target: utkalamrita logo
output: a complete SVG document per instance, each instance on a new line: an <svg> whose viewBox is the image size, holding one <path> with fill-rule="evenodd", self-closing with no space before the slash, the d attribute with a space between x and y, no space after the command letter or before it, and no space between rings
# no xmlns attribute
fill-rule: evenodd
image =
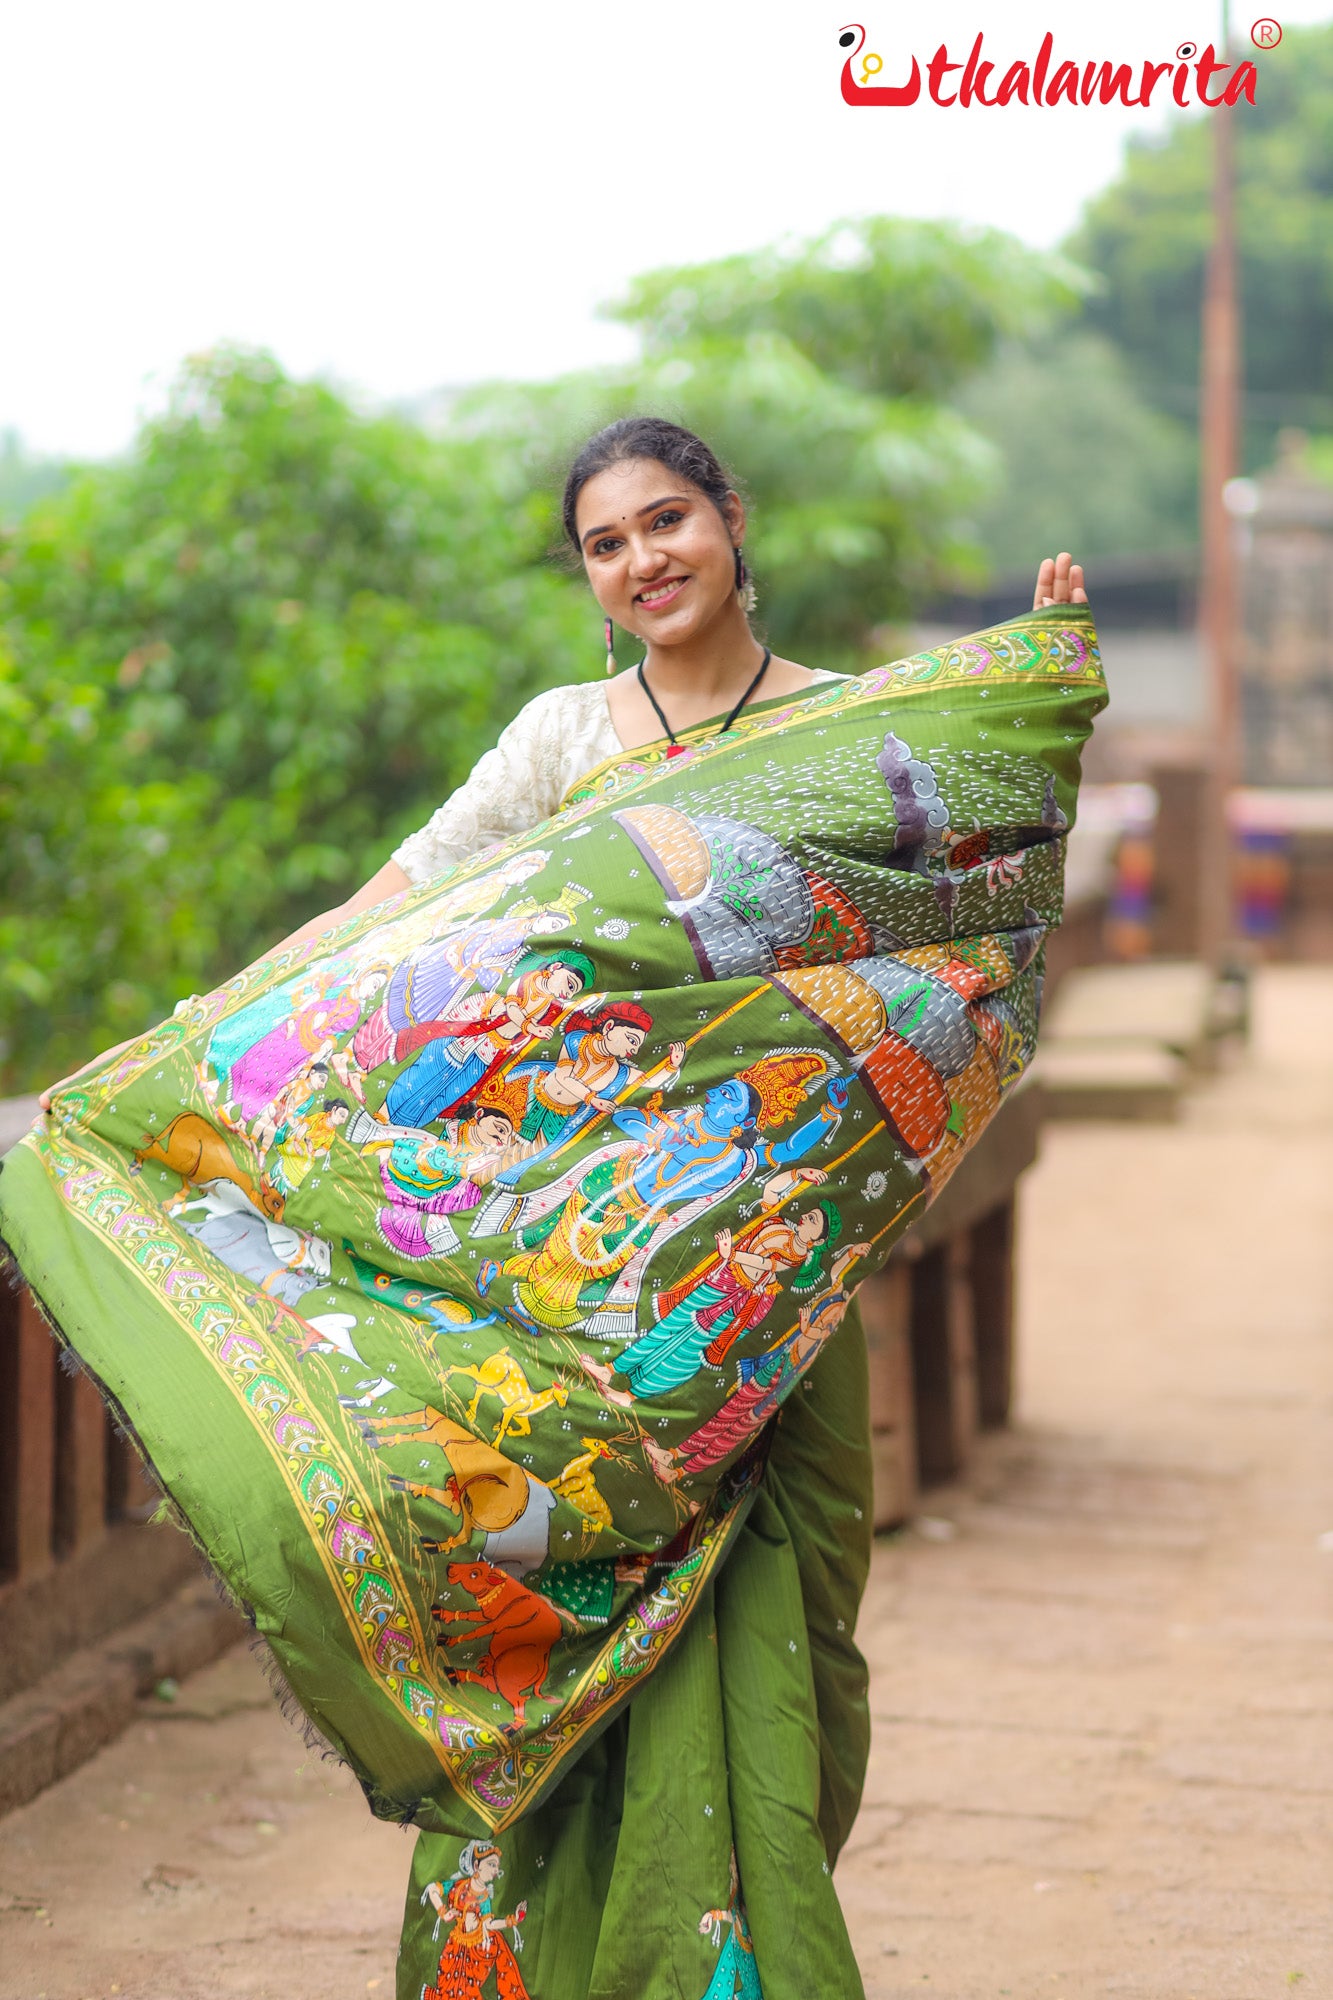
<svg viewBox="0 0 1333 2000"><path fill-rule="evenodd" d="M1219 58L1211 41L1202 51L1193 41L1181 42L1172 61L1143 60L1139 65L1095 59L1055 61L1054 35L1047 31L1033 60L1012 60L995 82L999 64L985 56L985 34L978 31L966 59L953 60L945 42L923 64L914 53L905 82L892 84L881 81L885 64L879 52L865 49L866 29L860 24L850 24L839 33L839 46L848 52L841 74L841 97L851 106L910 106L922 98L923 82L930 101L941 107L1002 106L1016 101L1026 106L1051 107L1057 104L1147 106L1168 77L1170 97L1183 109L1192 101L1209 108L1253 102L1258 72L1250 59L1233 64ZM1280 25L1268 18L1255 23L1251 38L1257 47L1274 48L1281 39Z"/></svg>

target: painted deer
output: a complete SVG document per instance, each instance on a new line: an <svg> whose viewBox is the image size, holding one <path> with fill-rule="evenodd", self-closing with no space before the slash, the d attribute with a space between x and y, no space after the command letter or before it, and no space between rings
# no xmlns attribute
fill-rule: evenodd
<svg viewBox="0 0 1333 2000"><path fill-rule="evenodd" d="M584 1453L570 1461L552 1483L552 1490L571 1504L598 1530L611 1529L614 1523L611 1510L596 1485L595 1473L598 1460L602 1458L618 1459L619 1455L604 1439L585 1437L581 1441L585 1447Z"/></svg>
<svg viewBox="0 0 1333 2000"><path fill-rule="evenodd" d="M197 1113L182 1113L133 1155L139 1166L148 1160L160 1161L182 1177L187 1184L229 1180L242 1190L257 1210L278 1222L282 1217L286 1198L262 1175L258 1183L237 1164L222 1134ZM167 1208L175 1211L188 1197L184 1186L168 1199Z"/></svg>
<svg viewBox="0 0 1333 2000"><path fill-rule="evenodd" d="M530 1386L521 1365L506 1347L485 1359L479 1366L451 1365L443 1370L444 1379L459 1375L470 1378L478 1385L465 1414L470 1422L476 1422L481 1399L486 1395L494 1396L503 1407L494 1441L497 1446L509 1435L526 1437L531 1435L531 1418L552 1405L563 1409L568 1403L568 1387L558 1380L545 1390L535 1392Z"/></svg>

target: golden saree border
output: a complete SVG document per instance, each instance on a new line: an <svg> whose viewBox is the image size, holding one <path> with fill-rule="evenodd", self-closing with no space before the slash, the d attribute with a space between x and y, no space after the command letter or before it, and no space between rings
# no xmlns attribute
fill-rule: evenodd
<svg viewBox="0 0 1333 2000"><path fill-rule="evenodd" d="M381 1515L384 1494L372 1494L345 1450L319 1424L302 1391L299 1370L324 1361L315 1351L301 1359L283 1324L300 1322L275 1300L266 1322L247 1296L244 1284L214 1258L205 1272L188 1237L173 1229L166 1209L144 1203L120 1171L116 1148L65 1128L55 1139L34 1130L18 1143L36 1154L70 1210L120 1263L133 1271L209 1363L265 1446L340 1607L349 1638L372 1687L404 1715L434 1756L459 1799L495 1833L514 1823L547 1788L588 1733L608 1718L629 1685L660 1664L738 1527L762 1473L760 1456L751 1452L696 1524L692 1546L641 1598L578 1674L553 1718L515 1740L479 1715L434 1668L429 1644Z"/></svg>
<svg viewBox="0 0 1333 2000"><path fill-rule="evenodd" d="M710 748L758 736L808 715L826 717L929 686L990 684L1044 680L1100 685L1103 677L1100 652L1087 606L1059 605L1032 614L1032 629L989 628L942 646L837 681L819 684L811 694L798 698L779 697L743 710L724 739L717 734L714 717L679 735L682 754L672 758L664 736L640 748L613 753L567 790L558 808L562 812L635 789L669 765L674 778ZM1048 628L1040 621L1057 611ZM1086 638L1077 629L1086 623Z"/></svg>

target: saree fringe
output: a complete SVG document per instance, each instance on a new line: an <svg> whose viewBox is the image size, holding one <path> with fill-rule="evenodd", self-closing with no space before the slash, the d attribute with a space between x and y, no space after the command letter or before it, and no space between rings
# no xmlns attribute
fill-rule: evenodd
<svg viewBox="0 0 1333 2000"><path fill-rule="evenodd" d="M213 1561L210 1548L172 1494L119 1399L73 1345L58 1318L23 1271L10 1245L0 1236L0 1276L14 1292L27 1289L36 1312L57 1346L57 1364L65 1375L84 1378L92 1385L110 1416L117 1436L134 1451L146 1481L161 1497L153 1519L166 1522L188 1539L199 1560L201 1571L220 1602L243 1619L250 1628L247 1646L285 1720L301 1738L304 1748L324 1761L355 1770L347 1756L327 1740L290 1684L269 1638L259 1630L254 1606L247 1604ZM400 1811L395 1801L378 1799L359 1773L355 1773L372 1811L379 1817L397 1819L409 1827L415 1823L415 1810Z"/></svg>

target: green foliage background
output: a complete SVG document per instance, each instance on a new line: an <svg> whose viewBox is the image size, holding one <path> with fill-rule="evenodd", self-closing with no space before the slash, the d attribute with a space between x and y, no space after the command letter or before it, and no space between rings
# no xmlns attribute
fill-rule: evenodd
<svg viewBox="0 0 1333 2000"><path fill-rule="evenodd" d="M743 468L756 519L747 548L783 649L835 667L866 659L873 630L968 561L966 508L994 463L984 441L938 398L1005 338L1034 331L1077 297L1066 270L999 235L877 221L764 257L645 279L619 309L644 338L639 366L530 388L492 385L458 401L441 437L399 417L364 417L326 386L290 381L266 355L226 351L187 364L166 414L146 427L126 464L87 470L25 514L0 551L0 1009L4 1090L37 1085L227 975L305 918L344 899L453 788L515 709L541 687L601 671L600 622L581 578L553 556L564 464L587 432L614 415L645 408L684 418ZM869 328L897 300L893 337L873 366L864 352Z"/></svg>
<svg viewBox="0 0 1333 2000"><path fill-rule="evenodd" d="M33 455L26 451L18 433L11 428L0 433L0 525L12 524L38 500L63 488L69 482L69 468L60 460Z"/></svg>
<svg viewBox="0 0 1333 2000"><path fill-rule="evenodd" d="M1333 26L1287 29L1279 48L1262 57L1255 105L1243 107L1236 121L1237 206L1248 454L1252 465L1271 457L1273 431L1281 423L1333 427ZM1177 119L1160 135L1131 142L1122 174L1091 202L1067 246L1070 254L1099 273L1102 281L1084 310L1087 324L1114 342L1148 400L1177 418L1195 416L1199 367L1199 304L1210 234L1211 123L1206 115Z"/></svg>
<svg viewBox="0 0 1333 2000"><path fill-rule="evenodd" d="M589 431L626 411L660 411L699 429L743 476L762 623L781 650L821 666L863 665L932 591L1071 546L1087 561L1193 541L1198 310L1208 229L1208 118L1197 113L1130 147L1121 176L1092 203L1061 256L1040 256L1000 233L879 217L838 225L808 241L641 277L608 310L639 334L637 364L539 385L490 384L455 398L434 435L406 416L365 416L327 386L290 381L267 355L225 351L187 363L170 405L121 464L79 470L25 457L12 434L0 439L0 1094L35 1087L227 975L299 922L344 898L447 795L517 707L541 687L600 672L600 623L580 577L553 555L562 470ZM1288 30L1238 125L1249 467L1266 463L1282 422L1333 432L1333 28ZM1312 458L1333 467L1333 441L1321 439Z"/></svg>
<svg viewBox="0 0 1333 2000"><path fill-rule="evenodd" d="M183 993L228 975L304 917L343 898L450 789L523 699L572 670L589 623L569 583L544 562L550 511L541 497L505 489L505 466L480 443L433 441L404 420L361 418L326 387L290 382L266 356L227 353L188 366L167 415L146 429L127 465L87 471L10 533L0 560L0 1002L7 1088L27 1086L159 1016Z"/></svg>

